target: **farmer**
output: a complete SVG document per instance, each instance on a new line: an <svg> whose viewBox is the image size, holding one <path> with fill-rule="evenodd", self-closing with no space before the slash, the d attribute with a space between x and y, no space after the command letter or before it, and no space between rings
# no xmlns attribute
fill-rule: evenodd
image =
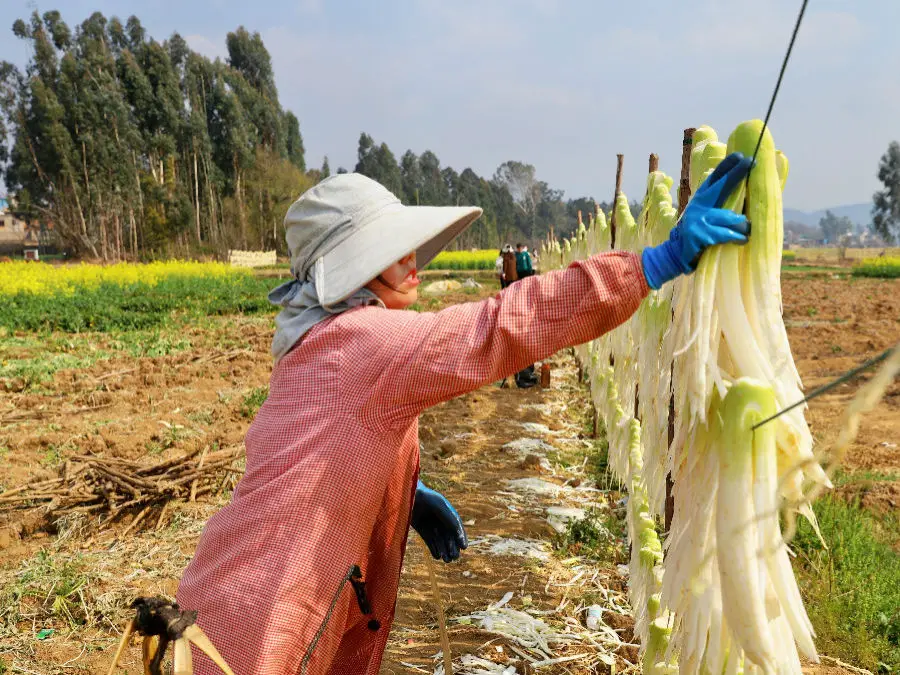
<svg viewBox="0 0 900 675"><path fill-rule="evenodd" d="M381 185L356 173L327 178L300 197L287 212L285 226L295 280L274 290L269 298L280 307L272 348L275 359L269 394L246 436L246 469L229 504L209 520L177 593L181 607L199 612L198 623L239 675L377 674L393 619L400 572L410 526L420 534L434 557L451 562L468 543L459 515L444 497L419 483L418 414L427 408L500 379L567 346L589 341L627 320L651 289L694 269L705 247L724 242L746 242L746 218L717 208L749 169L750 161L730 155L698 191L668 241L641 253L611 252L574 263L569 268L526 279L481 302L455 305L436 313L401 311L417 299L418 271L477 218L482 210L474 207L406 207ZM211 662L195 650L196 674L216 673Z"/></svg>
<svg viewBox="0 0 900 675"><path fill-rule="evenodd" d="M531 257L526 245L522 243L518 243L515 255L516 259L516 266L517 274L519 279L525 278L534 274Z"/></svg>
<svg viewBox="0 0 900 675"><path fill-rule="evenodd" d="M516 268L516 258L515 253L511 244L506 244L503 248L502 254L503 260L503 276L501 284L501 288L505 288L518 279Z"/></svg>

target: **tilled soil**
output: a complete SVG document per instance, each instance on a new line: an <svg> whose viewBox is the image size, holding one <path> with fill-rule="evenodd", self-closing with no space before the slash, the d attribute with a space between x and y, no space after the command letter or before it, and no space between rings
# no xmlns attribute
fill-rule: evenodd
<svg viewBox="0 0 900 675"><path fill-rule="evenodd" d="M589 585L561 586L576 576L579 562L563 563L559 556L491 554L492 536L537 542L546 551L554 532L547 521L547 507L602 498L564 489L542 495L506 481L532 477L556 485L583 479L578 458L590 451L580 433L577 408L585 393L575 386L571 358L560 354L554 361L554 386L548 391L486 388L429 410L421 420L423 478L446 495L459 510L474 543L458 563L437 566L449 618L484 609L512 591L511 607L547 610L550 622L580 621L578 607L584 598L602 597L602 588L619 595L625 586L612 560L597 567ZM96 335L97 348L109 348L114 356L83 369L59 371L50 383L34 387L4 381L0 399L0 483L4 489L54 476L66 455L76 452L155 461L173 457L198 446L223 447L241 443L250 421L244 399L267 383L271 362L268 351L272 325L269 318L227 318L193 330L191 350L169 355L134 359L106 344L106 336ZM8 527L22 516L0 505L0 569L5 585L23 577L40 551L84 561L92 569L91 586L81 590L81 603L93 608L121 606L137 593L174 593L181 570L189 559L204 520L227 500L227 491L171 508L158 523L155 514L125 542L114 539L129 524L129 517L98 533L95 522L84 522L56 534L44 531L39 521L15 532ZM900 341L900 282L793 274L783 280L785 315L795 359L808 391ZM894 385L878 408L867 416L842 468L851 476L837 490L873 510L896 509L900 500L900 384ZM110 619L72 630L59 618L44 621L57 632L42 642L34 634L44 626L26 622L0 635L0 657L35 672L49 673L80 668L86 672L105 671L116 636L112 625L126 613L109 610ZM418 538L411 537L398 602L398 613L382 672L431 672L439 646L430 586ZM807 416L818 442L826 445L836 439L843 409L861 381L846 384L812 402ZM505 663L520 658L506 641L497 641L472 625L450 623L452 653L474 653ZM551 470L502 446L523 437L540 440ZM609 617L623 642L630 641L630 622L610 609ZM620 671L634 658L633 647L614 650ZM589 671L575 659L558 667L572 673ZM440 304L478 299L477 295L461 294L441 299ZM17 347L15 358L35 357L40 351ZM560 647L560 654L577 655L577 646ZM135 667L138 650L133 649L125 666Z"/></svg>

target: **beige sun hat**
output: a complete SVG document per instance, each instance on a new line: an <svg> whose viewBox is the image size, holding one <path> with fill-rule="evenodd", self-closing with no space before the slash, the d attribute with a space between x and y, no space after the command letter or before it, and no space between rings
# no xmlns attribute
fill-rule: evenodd
<svg viewBox="0 0 900 675"><path fill-rule="evenodd" d="M306 192L290 207L284 220L293 276L302 281L311 278L315 283L321 306L330 306L344 300L412 251L416 251L418 268L423 268L446 246L473 223L483 213L480 207L406 206L381 184L357 172L330 176Z"/></svg>

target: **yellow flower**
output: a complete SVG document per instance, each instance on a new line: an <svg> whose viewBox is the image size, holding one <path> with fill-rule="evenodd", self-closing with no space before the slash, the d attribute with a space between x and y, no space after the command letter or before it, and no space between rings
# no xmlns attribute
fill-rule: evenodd
<svg viewBox="0 0 900 675"><path fill-rule="evenodd" d="M223 263L201 263L186 261L171 260L143 264L121 263L106 266L80 263L73 265L56 266L43 263L23 262L13 262L0 265L0 296L23 294L46 296L75 294L79 290L92 289L104 284L123 286L137 285L154 286L169 278L191 279L208 278L241 277L249 272Z"/></svg>

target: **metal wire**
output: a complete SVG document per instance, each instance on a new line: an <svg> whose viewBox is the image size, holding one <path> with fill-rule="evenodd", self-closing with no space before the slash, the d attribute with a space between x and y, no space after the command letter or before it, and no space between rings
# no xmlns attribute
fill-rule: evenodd
<svg viewBox="0 0 900 675"><path fill-rule="evenodd" d="M834 380L817 388L802 399L788 406L770 417L763 420L752 427L752 431L774 420L793 409L817 397L822 395L862 373L881 363L889 357L895 348L900 349L900 347L895 346L888 349L878 356L864 363Z"/></svg>
<svg viewBox="0 0 900 675"><path fill-rule="evenodd" d="M774 107L774 106L798 33L801 24L808 4L808 0L803 0L781 68L768 108L756 147L751 160L755 162L757 156ZM747 179L749 182L749 171Z"/></svg>

